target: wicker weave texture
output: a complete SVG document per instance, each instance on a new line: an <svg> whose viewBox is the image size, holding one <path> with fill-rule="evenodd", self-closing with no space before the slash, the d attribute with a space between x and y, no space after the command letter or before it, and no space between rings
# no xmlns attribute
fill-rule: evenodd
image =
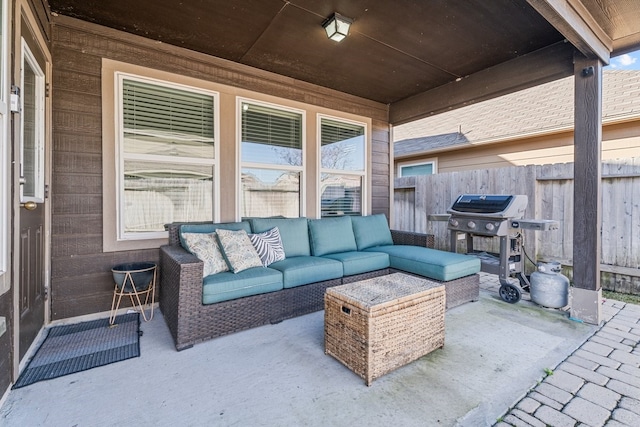
<svg viewBox="0 0 640 427"><path fill-rule="evenodd" d="M176 349L180 350L188 348L199 342L220 336L306 314L324 309L324 290L334 286L388 274L392 270L384 269L353 276L310 284L294 288L203 306L203 289L202 282L203 262L180 246L179 235L179 224L171 224L166 227L169 232L169 244L160 248L160 308L174 340ZM476 274L475 293L473 287L473 281L462 287L453 291L453 302L453 306L478 298L479 279ZM413 244L429 245L429 236L417 233L391 231L396 244L406 244L413 241ZM447 281L447 298L449 298L449 283ZM458 280L467 283L463 278Z"/></svg>
<svg viewBox="0 0 640 427"><path fill-rule="evenodd" d="M431 248L435 248L435 240L434 235L430 234L425 234L407 231L391 230L392 238L395 245L409 245L426 247Z"/></svg>
<svg viewBox="0 0 640 427"><path fill-rule="evenodd" d="M445 286L447 297L447 309L452 308L465 303L473 301L478 301L479 297L479 274L476 274L464 277L446 282L440 282L447 285Z"/></svg>
<svg viewBox="0 0 640 427"><path fill-rule="evenodd" d="M468 302L477 301L479 298L479 274L475 274L473 275L467 276L449 281L443 282L432 279L428 279L429 281L445 285L446 295L446 310ZM390 268L390 273L402 273L422 278L424 277L411 273L405 272L401 270Z"/></svg>
<svg viewBox="0 0 640 427"><path fill-rule="evenodd" d="M348 276L344 276L342 279L342 284L346 284L373 278L390 274L390 270L386 267L385 269L377 270L365 273Z"/></svg>
<svg viewBox="0 0 640 427"><path fill-rule="evenodd" d="M342 284L341 279L335 279L284 290L251 296L208 305L203 304L203 287L202 280L203 262L178 245L165 245L160 248L161 259L162 285L160 292L160 308L174 340L177 351L187 349L200 342L220 336L236 332L306 314L323 309L323 298L326 288Z"/></svg>
<svg viewBox="0 0 640 427"><path fill-rule="evenodd" d="M388 276L357 282L333 288L325 293L325 353L334 357L365 380L366 385L370 385L374 379L411 362L434 350L444 346L445 332L444 322L445 316L445 289L442 284L419 279L422 283L417 286L414 277L401 274L396 274ZM410 278L411 285L407 286L407 278Z"/></svg>

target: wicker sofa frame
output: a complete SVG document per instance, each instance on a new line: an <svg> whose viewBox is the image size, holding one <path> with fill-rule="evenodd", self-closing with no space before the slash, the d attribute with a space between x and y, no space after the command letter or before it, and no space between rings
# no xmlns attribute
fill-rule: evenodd
<svg viewBox="0 0 640 427"><path fill-rule="evenodd" d="M203 304L203 289L202 280L203 262L180 246L179 230L180 224L172 224L168 226L169 236L169 243L160 248L160 275L161 279L159 305L178 351L189 348L198 343L220 336L267 324L277 323L288 319L324 309L324 293L327 288L334 286L384 275L397 271L389 268L352 276L309 284L268 293L255 295L207 305ZM479 295L479 275L477 274L443 283L446 291L447 309L467 302L477 300ZM433 248L434 242L432 235L391 230L394 243L429 247Z"/></svg>

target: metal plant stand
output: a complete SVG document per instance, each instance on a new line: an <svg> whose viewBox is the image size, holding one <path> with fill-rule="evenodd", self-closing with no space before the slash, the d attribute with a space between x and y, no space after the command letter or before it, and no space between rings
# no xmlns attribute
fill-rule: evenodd
<svg viewBox="0 0 640 427"><path fill-rule="evenodd" d="M132 306L138 307L145 321L150 321L153 317L155 298L156 275L157 267L155 263L147 262L137 262L135 263L121 264L112 268L112 272L115 284L113 297L109 321L110 325L114 324L115 318L123 296L129 296ZM148 318L145 313L145 307L150 307L150 314Z"/></svg>

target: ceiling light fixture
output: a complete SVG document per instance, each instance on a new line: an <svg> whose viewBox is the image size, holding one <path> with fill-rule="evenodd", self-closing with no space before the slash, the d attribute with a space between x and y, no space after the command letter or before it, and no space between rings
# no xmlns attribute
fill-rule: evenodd
<svg viewBox="0 0 640 427"><path fill-rule="evenodd" d="M326 19L322 24L327 34L328 38L334 41L339 42L343 40L347 36L349 32L349 28L353 21L353 20L343 16L338 13L334 13Z"/></svg>

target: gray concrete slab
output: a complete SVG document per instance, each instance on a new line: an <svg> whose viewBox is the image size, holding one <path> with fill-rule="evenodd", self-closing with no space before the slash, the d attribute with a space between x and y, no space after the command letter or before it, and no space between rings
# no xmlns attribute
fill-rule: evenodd
<svg viewBox="0 0 640 427"><path fill-rule="evenodd" d="M545 369L553 369L594 333L596 327L569 320L566 312L541 308L525 300L513 305L501 301L496 293L481 291L481 301L450 309L446 315L445 347L378 379L369 387L357 376L333 358L324 354L323 335L323 311L209 341L177 353L162 317L158 315L150 322L142 324L141 357L35 384L10 392L0 411L0 424L4 426L110 426L114 425L195 426L207 425L260 426L330 426L335 425L470 426L491 425L545 376Z"/></svg>

